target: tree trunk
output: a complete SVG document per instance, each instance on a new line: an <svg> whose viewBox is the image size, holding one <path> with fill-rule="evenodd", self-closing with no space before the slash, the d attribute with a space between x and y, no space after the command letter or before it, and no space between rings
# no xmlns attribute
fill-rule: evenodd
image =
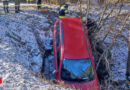
<svg viewBox="0 0 130 90"><path fill-rule="evenodd" d="M77 1L79 2L79 6L80 12L80 18L82 18L82 4L81 6L82 0Z"/></svg>
<svg viewBox="0 0 130 90"><path fill-rule="evenodd" d="M90 0L88 0L87 4L86 15L86 23L87 25L88 16L90 5Z"/></svg>

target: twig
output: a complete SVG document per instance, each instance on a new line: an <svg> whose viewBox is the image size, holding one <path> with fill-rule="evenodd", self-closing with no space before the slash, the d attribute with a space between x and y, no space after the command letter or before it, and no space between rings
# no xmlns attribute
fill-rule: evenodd
<svg viewBox="0 0 130 90"><path fill-rule="evenodd" d="M121 28L120 29L119 33L121 33L121 32L123 29L125 25L127 20L129 19L130 13L127 14L129 15L127 15Z"/></svg>
<svg viewBox="0 0 130 90"><path fill-rule="evenodd" d="M86 15L86 23L87 25L88 15L90 7L90 0L88 0L87 4Z"/></svg>
<svg viewBox="0 0 130 90"><path fill-rule="evenodd" d="M109 50L111 50L112 46L115 44L116 40L119 36L119 35L123 29L126 23L126 22L128 19L130 15L130 14L129 12L125 19L123 24L118 33L113 39L112 41L113 41L111 45L106 49L100 57L97 65L96 70L97 70L100 63L105 53Z"/></svg>
<svg viewBox="0 0 130 90"><path fill-rule="evenodd" d="M107 33L103 39L102 41L104 41L112 29L111 29L113 24L117 21L119 15L122 9L122 4L120 4L120 8L114 20L114 21L109 24L109 28ZM104 23L103 24L104 26Z"/></svg>
<svg viewBox="0 0 130 90"><path fill-rule="evenodd" d="M79 4L80 14L80 18L82 18L82 8L81 4L82 0L78 0Z"/></svg>
<svg viewBox="0 0 130 90"><path fill-rule="evenodd" d="M113 5L113 7L106 17L104 18L103 23L101 26L103 26L108 18L112 13L116 7L119 2L119 0Z"/></svg>
<svg viewBox="0 0 130 90"><path fill-rule="evenodd" d="M105 3L104 9L99 20L99 22L98 26L100 26L100 24L104 15L107 8L107 4Z"/></svg>

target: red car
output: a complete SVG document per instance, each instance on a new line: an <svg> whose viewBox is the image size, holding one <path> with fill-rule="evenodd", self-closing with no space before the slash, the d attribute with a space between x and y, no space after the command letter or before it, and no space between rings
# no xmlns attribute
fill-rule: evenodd
<svg viewBox="0 0 130 90"><path fill-rule="evenodd" d="M85 25L84 27L80 18L76 18L72 17L74 18L62 18L57 20L54 25L53 40L54 52L55 66L55 70L53 73L58 81L62 81L67 85L75 87L76 89L85 90L100 90L96 72L93 58L91 50L91 47L89 42L87 30L85 29Z"/></svg>

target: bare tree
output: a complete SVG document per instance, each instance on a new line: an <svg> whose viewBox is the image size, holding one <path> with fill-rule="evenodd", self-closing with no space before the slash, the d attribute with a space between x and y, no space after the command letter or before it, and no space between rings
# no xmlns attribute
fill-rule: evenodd
<svg viewBox="0 0 130 90"><path fill-rule="evenodd" d="M98 70L98 67L103 57L106 57L104 56L107 51L108 53L108 50L111 50L114 45L115 44L117 39L120 35L122 31L123 30L125 25L126 25L127 20L129 19L130 13L128 13L128 15L126 17L122 26L117 34L118 35L115 35L110 46L105 50L104 51L102 55L101 55L97 64L96 70L97 68Z"/></svg>
<svg viewBox="0 0 130 90"><path fill-rule="evenodd" d="M106 10L107 10L107 4L105 2L104 9L105 10L103 10L99 20L98 26L100 26L102 20Z"/></svg>

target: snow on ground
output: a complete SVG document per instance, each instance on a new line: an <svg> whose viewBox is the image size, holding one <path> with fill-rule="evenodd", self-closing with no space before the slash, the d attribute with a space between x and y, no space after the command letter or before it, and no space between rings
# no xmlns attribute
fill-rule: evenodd
<svg viewBox="0 0 130 90"><path fill-rule="evenodd" d="M36 77L35 77L33 73L37 73L41 70L42 60L42 53L44 53L45 52L40 52L39 47L36 40L37 37L34 35L38 35L38 38L40 38L42 43L46 50L47 49L52 49L52 46L50 46L50 43L52 39L51 24L51 20L55 20L57 19L55 16L50 19L49 15L45 15L45 14L35 10L34 8L31 7L27 8L23 8L23 12L19 14L15 14L12 10L11 13L6 15L1 15L0 18L0 75L3 79L4 90L5 89L12 89L10 88L17 89L42 89L44 88L45 90L52 89L61 89L63 88L51 86L50 84L45 81L40 82L40 78ZM112 61L114 61L110 64L113 65L112 69L113 75L113 79L116 80L124 80L125 78L127 55L128 48L124 40L122 39L118 39L118 47L116 46L113 47L111 53L112 51ZM46 64L51 63L46 67L46 71L48 68L52 71L50 72L51 74L54 69L53 58L53 52L48 58ZM97 17L100 11L96 10L92 8L89 17L95 20L99 19ZM50 7L52 10L57 12L57 7L59 6L53 5L50 6L46 4L42 7ZM77 5L73 5L68 8L72 11L75 10L79 13L79 9L74 7ZM105 42L110 43L112 38L109 36L110 38L106 38ZM123 32L128 38L128 31L126 30L127 31ZM77 16L78 14L73 12L72 16ZM127 11L129 10L123 10L122 13ZM1 6L0 9L2 10Z"/></svg>
<svg viewBox="0 0 130 90"><path fill-rule="evenodd" d="M128 48L127 44L125 40L121 38L120 37L117 41L117 45L113 47L111 53L112 51L112 58L111 62L113 62L110 64L114 65L112 67L112 72L113 70L112 75L114 80L125 80L126 67L127 61L126 63L128 56Z"/></svg>
<svg viewBox="0 0 130 90"><path fill-rule="evenodd" d="M34 7L33 10L28 11L24 11L18 14L16 14L13 12L9 14L0 16L0 77L2 77L3 81L3 88L1 88L6 90L10 89L21 90L21 89L25 90L29 89L34 90L40 89L38 90L57 90L61 89L63 90L63 88L59 87L55 87L50 84L46 81L41 80L40 78L35 76L36 75L40 72L42 64L42 53L44 53L45 52L40 52L40 50L36 40L35 34L38 34L42 41L43 47L44 45L46 49L49 49L53 47L49 45L50 41L51 39L52 41L52 33L50 29L50 25L46 16L44 16L38 11L34 10ZM53 57L52 56L48 57L52 60L53 60ZM49 67L53 69L55 67Z"/></svg>
<svg viewBox="0 0 130 90"><path fill-rule="evenodd" d="M128 53L128 44L126 40L124 38L120 37L118 38L117 39L116 44L113 46L111 51L112 55L112 60L111 58L110 63L112 71L112 80L116 81L121 80L126 80L126 69L127 65ZM122 32L122 34L128 39L129 30L130 26L129 28L129 23L130 23L128 19L127 23L124 28ZM110 33L106 39L105 42L106 43L112 44L111 43L115 34L114 33ZM113 32L117 31L115 30L119 31L122 26L123 23L118 23L116 27L113 27L116 29L113 29ZM122 21L124 21L123 19Z"/></svg>

